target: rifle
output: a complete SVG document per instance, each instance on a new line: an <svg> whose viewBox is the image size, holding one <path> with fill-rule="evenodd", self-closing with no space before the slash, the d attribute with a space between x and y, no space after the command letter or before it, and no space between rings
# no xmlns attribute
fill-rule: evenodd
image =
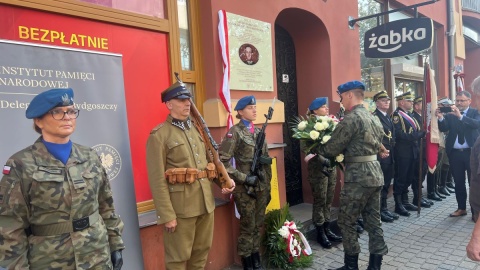
<svg viewBox="0 0 480 270"><path fill-rule="evenodd" d="M215 164L216 169L218 177L220 183L222 188L232 189L231 180L222 162L220 161L218 153L218 146L213 138L205 121L194 104L193 100L191 100L191 104L190 113L198 130L200 133L206 144L208 156L211 162ZM182 83L178 76L178 72L175 72L176 79L181 83Z"/></svg>
<svg viewBox="0 0 480 270"><path fill-rule="evenodd" d="M258 177L258 171L261 164L271 164L271 159L263 157L263 147L265 140L266 135L265 131L268 124L268 120L271 120L274 111L273 107L275 102L275 97L272 104L273 105L269 107L268 114L264 114L265 118L266 118L265 122L262 127L261 131L260 131L256 140L255 148L255 152L253 158L252 164L250 170L250 176L257 175ZM256 199L256 194L253 186L249 186L244 184L248 195Z"/></svg>

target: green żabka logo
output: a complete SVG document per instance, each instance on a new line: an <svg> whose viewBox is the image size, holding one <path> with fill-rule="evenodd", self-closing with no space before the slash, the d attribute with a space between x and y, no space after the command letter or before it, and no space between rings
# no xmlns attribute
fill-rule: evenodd
<svg viewBox="0 0 480 270"><path fill-rule="evenodd" d="M367 31L364 37L364 53L367 58L391 58L404 56L416 53L431 48L433 44L433 23L431 19L427 18L410 18L408 19L398 20L378 26Z"/></svg>

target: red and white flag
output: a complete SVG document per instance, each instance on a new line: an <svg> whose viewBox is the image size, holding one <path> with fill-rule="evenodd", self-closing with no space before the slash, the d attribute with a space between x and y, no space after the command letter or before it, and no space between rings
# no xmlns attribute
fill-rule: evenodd
<svg viewBox="0 0 480 270"><path fill-rule="evenodd" d="M9 175L10 173L11 167L6 165L4 165L3 170L3 174L5 175Z"/></svg>
<svg viewBox="0 0 480 270"><path fill-rule="evenodd" d="M219 94L224 107L228 113L227 124L228 129L233 126L233 119L231 111L231 107L230 84L229 86L230 78L230 65L229 50L228 33L227 16L225 10L218 10L219 21L218 26L219 40L223 62L223 69L224 73L221 88Z"/></svg>
<svg viewBox="0 0 480 270"><path fill-rule="evenodd" d="M438 123L435 115L435 111L437 107L437 92L435 82L432 72L428 63L425 63L424 72L424 84L425 88L424 91L425 101L424 105L425 105L424 111L426 114L425 120L423 124L424 126L424 130L427 131L426 138L426 152L425 154L429 171L432 173L435 171L438 157L439 137Z"/></svg>

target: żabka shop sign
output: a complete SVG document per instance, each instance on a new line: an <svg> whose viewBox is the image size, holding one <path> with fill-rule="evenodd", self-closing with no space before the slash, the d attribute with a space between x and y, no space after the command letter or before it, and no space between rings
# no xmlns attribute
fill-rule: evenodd
<svg viewBox="0 0 480 270"><path fill-rule="evenodd" d="M369 30L365 33L364 50L365 56L368 58L391 58L404 56L416 53L431 48L433 44L433 23L431 19L427 18L410 18L408 19L398 20L378 26Z"/></svg>

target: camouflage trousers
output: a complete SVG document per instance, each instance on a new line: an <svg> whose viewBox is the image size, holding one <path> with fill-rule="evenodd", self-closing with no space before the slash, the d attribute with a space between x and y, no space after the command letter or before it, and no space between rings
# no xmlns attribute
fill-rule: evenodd
<svg viewBox="0 0 480 270"><path fill-rule="evenodd" d="M313 200L312 219L313 223L317 226L321 226L325 222L330 222L330 212L331 206L334 196L337 177L336 168L335 168L328 177L318 170L309 170L309 176L308 178L312 192Z"/></svg>
<svg viewBox="0 0 480 270"><path fill-rule="evenodd" d="M247 194L244 185L237 185L234 191L234 198L237 209L240 215L240 224L237 248L238 254L241 256L248 256L252 253L259 251L261 238L260 235L260 229L263 225L264 221L266 208L270 200L270 188L256 192L257 199L254 199Z"/></svg>
<svg viewBox="0 0 480 270"><path fill-rule="evenodd" d="M383 186L375 187L364 187L358 183L344 183L340 196L340 210L338 220L338 224L341 230L343 237L344 252L349 255L360 254L360 246L358 242L358 234L356 230L356 221L359 215L362 215L364 222L364 227L369 236L369 253L384 255L388 253L388 249L383 236L383 231L381 227L380 214L380 193Z"/></svg>

